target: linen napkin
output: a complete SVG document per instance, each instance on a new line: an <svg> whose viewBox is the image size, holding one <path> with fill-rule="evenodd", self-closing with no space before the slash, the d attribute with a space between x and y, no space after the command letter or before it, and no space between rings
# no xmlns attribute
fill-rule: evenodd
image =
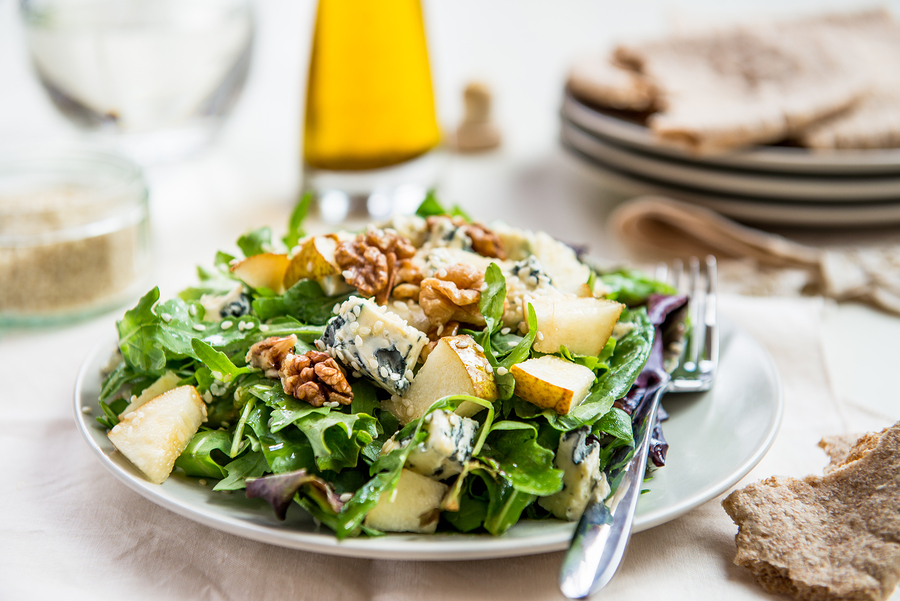
<svg viewBox="0 0 900 601"><path fill-rule="evenodd" d="M563 599L556 586L562 553L480 561L422 562L341 558L266 545L215 530L179 516L130 491L103 468L77 432L71 414L71 389L79 362L103 330L91 326L0 341L0 365L51 343L72 351L62 357L54 378L42 378L44 366L38 362L22 364L17 378L10 378L2 399L31 399L31 411L0 411L0 453L7 458L4 478L0 479L0 599L5 601L232 600L362 601L479 600L541 601ZM824 436L885 427L893 422L843 407L830 392L821 349L820 298L763 299L724 295L720 313L748 331L771 353L783 379L785 404L782 426L771 450L744 482L779 474L797 476L820 472L828 460L815 443ZM722 508L720 497L669 523L635 535L625 565L601 598L616 599L631 594L668 600L776 599L763 591L744 570L733 565L735 527ZM7 410L24 403L4 403Z"/></svg>
<svg viewBox="0 0 900 601"><path fill-rule="evenodd" d="M712 254L727 262L721 266L720 278L726 286L740 285L739 291L746 293L781 294L790 291L817 294L840 301L853 300L870 304L891 313L900 314L900 245L876 247L832 248L807 246L777 235L739 224L708 209L659 196L644 196L625 202L610 215L610 226L622 242L634 250L645 254L650 248L667 257L676 256L685 257Z"/></svg>

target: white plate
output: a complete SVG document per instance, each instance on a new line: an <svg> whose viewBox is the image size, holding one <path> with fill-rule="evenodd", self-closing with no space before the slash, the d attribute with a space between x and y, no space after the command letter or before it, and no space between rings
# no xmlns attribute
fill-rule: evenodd
<svg viewBox="0 0 900 601"><path fill-rule="evenodd" d="M752 224L800 227L831 228L844 228L870 226L882 226L900 223L900 202L859 202L849 203L827 202L822 203L777 201L755 197L719 195L657 181L617 169L592 156L587 155L563 140L563 145L576 160L583 172L595 178L599 186L626 196L638 196L648 194L667 196L702 206L739 221Z"/></svg>
<svg viewBox="0 0 900 601"><path fill-rule="evenodd" d="M575 525L555 520L521 522L500 537L483 534L391 535L374 538L356 538L338 542L330 531L318 527L298 505L290 508L286 522L278 522L268 504L258 499L247 499L239 490L226 496L199 484L198 480L174 473L161 486L150 483L113 447L93 417L101 414L97 401L101 383L100 372L114 346L107 343L95 349L84 362L75 385L75 420L86 441L106 468L126 486L158 505L207 526L250 539L286 547L334 555L397 560L452 560L493 558L534 554L566 549ZM639 503L634 528L638 532L676 518L727 490L759 462L771 445L780 423L783 404L780 378L768 353L748 334L724 320L721 339L721 364L715 388L709 393L670 395L664 403L671 416L663 428L670 446L666 467L656 471ZM83 407L93 408L90 414L83 413Z"/></svg>
<svg viewBox="0 0 900 601"><path fill-rule="evenodd" d="M761 173L723 169L702 164L671 160L664 156L645 153L609 142L584 130L564 118L562 122L561 136L565 142L585 154L613 167L635 175L651 178L664 183L693 188L712 193L731 195L763 197L772 201L799 202L841 202L851 204L876 201L892 201L900 205L900 176L835 177Z"/></svg>
<svg viewBox="0 0 900 601"><path fill-rule="evenodd" d="M786 172L797 174L857 174L900 173L900 149L842 150L812 150L801 148L774 146L760 146L723 155L704 157L693 155L678 147L661 143L647 127L599 111L581 102L566 91L561 110L563 116L584 129L611 141L670 158L706 165L753 171Z"/></svg>

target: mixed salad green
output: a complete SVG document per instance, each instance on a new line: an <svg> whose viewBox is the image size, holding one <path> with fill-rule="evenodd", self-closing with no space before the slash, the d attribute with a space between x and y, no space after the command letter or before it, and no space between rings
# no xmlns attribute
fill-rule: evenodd
<svg viewBox="0 0 900 601"><path fill-rule="evenodd" d="M340 537L381 534L392 521L366 519L392 502L407 509L426 507L419 520L430 531L488 532L498 536L521 519L573 518L557 507L573 503L573 478L584 478L592 489L633 447L632 416L648 386L639 379L655 347L660 350L659 329L685 304L682 299L654 312L661 298L672 299L673 289L631 269L601 274L591 268L586 283L593 295L625 304L615 329L598 354L579 354L562 345L554 354L534 349L539 330L535 309L525 300L520 327L509 327L511 274L502 260L488 260L477 300L478 319L459 324L456 336L471 336L496 387L492 395L454 394L442 397L412 419L385 408L400 395L333 355L353 393L349 404L315 404L292 395L278 376L247 361L252 346L275 337L296 336L293 355L326 351L323 339L345 302L366 295L341 280L304 277L283 290L242 279L234 266L247 258L287 249L288 260L307 239L301 225L309 202L304 198L292 215L286 236L276 242L269 227L249 232L236 241L243 257L218 252L212 269L198 268L198 284L163 302L155 287L117 322L121 360L105 377L99 402L105 414L97 421L112 430L147 390L157 394L173 387L192 386L203 400L206 420L185 442L173 466L188 477L216 480L213 491L245 490L247 495L267 499L281 518L296 503ZM586 397L565 413L530 402L517 394L516 366L548 354L594 373ZM416 252L462 243L457 251L475 254L465 234L442 230L438 241L426 224L443 217L458 227L473 222L459 210L447 211L431 196L419 209L418 231L427 239ZM438 501L426 501L430 484L402 488L412 459L434 449L440 424L452 424L454 448L438 457L445 468L452 461L454 470L437 469L414 476L439 483ZM578 453L597 457L592 474L579 474ZM420 333L432 342L440 339L442 326ZM657 437L657 459L664 458L664 439ZM452 413L467 402L466 418ZM422 498L403 500L405 493Z"/></svg>

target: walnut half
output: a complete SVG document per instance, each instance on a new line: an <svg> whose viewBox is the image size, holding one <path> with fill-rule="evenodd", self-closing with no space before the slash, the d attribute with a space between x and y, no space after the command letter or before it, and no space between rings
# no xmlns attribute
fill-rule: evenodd
<svg viewBox="0 0 900 601"><path fill-rule="evenodd" d="M315 407L345 405L349 405L353 398L352 390L339 366L327 353L316 351L309 351L302 355L289 354L284 358L279 373L285 393L306 401Z"/></svg>
<svg viewBox="0 0 900 601"><path fill-rule="evenodd" d="M386 303L394 285L398 280L398 273L406 273L411 265L409 259L415 255L415 249L409 241L392 230L385 230L371 227L365 232L360 234L353 240L340 243L335 253L335 261L340 267L345 280L366 297L374 296L377 303L382 305Z"/></svg>
<svg viewBox="0 0 900 601"><path fill-rule="evenodd" d="M253 367L263 370L266 376L272 378L277 378L284 358L293 351L297 342L297 336L293 334L285 337L269 337L252 345L246 355L246 362Z"/></svg>
<svg viewBox="0 0 900 601"><path fill-rule="evenodd" d="M433 277L422 280L419 304L433 325L440 326L452 320L475 325L485 325L485 321L479 310L479 302L484 276L476 267L464 264L455 264L438 270Z"/></svg>

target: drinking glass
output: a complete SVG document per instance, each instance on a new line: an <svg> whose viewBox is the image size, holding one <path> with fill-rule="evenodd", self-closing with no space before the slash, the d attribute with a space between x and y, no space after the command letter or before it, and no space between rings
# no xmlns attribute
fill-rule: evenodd
<svg viewBox="0 0 900 601"><path fill-rule="evenodd" d="M335 221L345 216L354 203L363 202L370 214L378 215L415 208L435 179L435 165L426 155L441 141L437 122L422 11L419 0L319 0L309 69L303 147L305 186L317 194L324 218Z"/></svg>
<svg viewBox="0 0 900 601"><path fill-rule="evenodd" d="M181 157L209 143L240 94L248 73L254 28L251 0L20 0L31 59L39 79L56 107L76 126L102 135L111 133L115 141L140 158L151 160Z"/></svg>

